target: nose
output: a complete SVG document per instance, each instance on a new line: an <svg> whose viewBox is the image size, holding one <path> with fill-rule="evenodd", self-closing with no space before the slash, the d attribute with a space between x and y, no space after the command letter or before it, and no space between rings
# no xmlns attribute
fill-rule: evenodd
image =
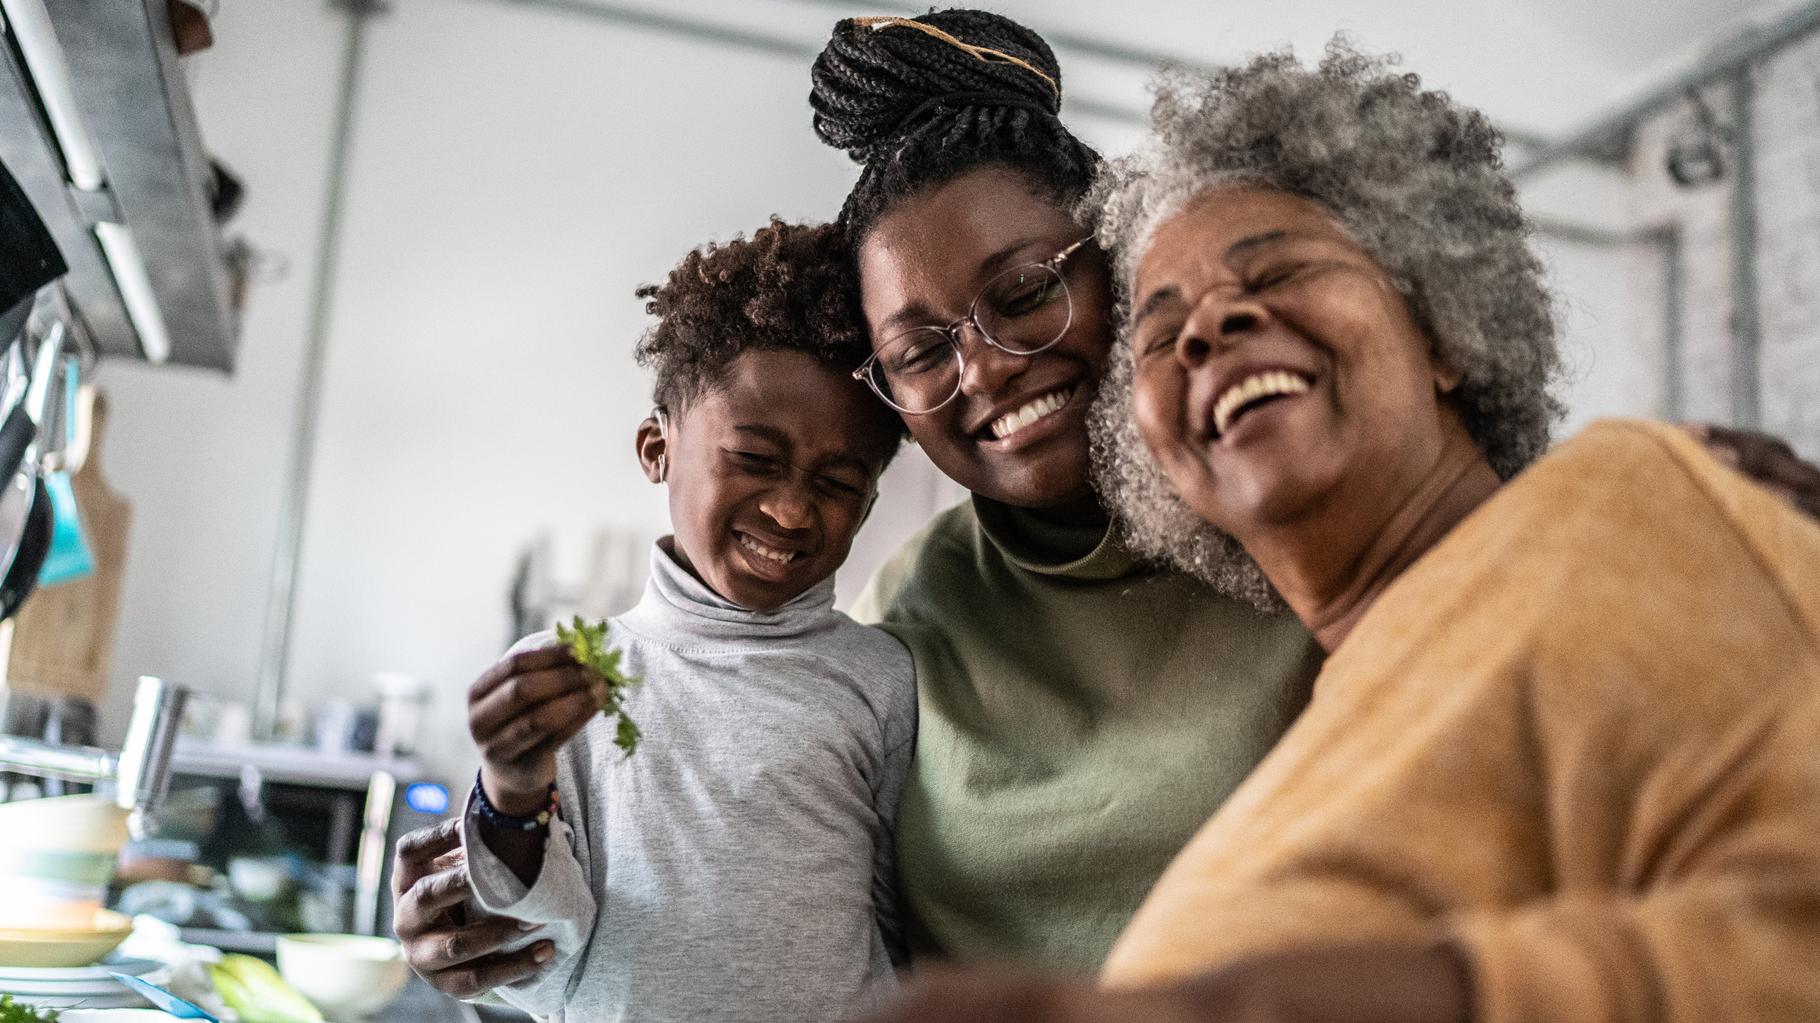
<svg viewBox="0 0 1820 1023"><path fill-rule="evenodd" d="M807 529L813 524L814 516L813 500L805 484L793 475L791 479L781 482L767 490L760 498L759 509L783 530L791 531Z"/></svg>
<svg viewBox="0 0 1820 1023"><path fill-rule="evenodd" d="M989 343L970 324L960 328L958 339L965 363L960 386L962 392L973 397L989 397L1000 392L1006 384L1020 374L1029 365L1030 357L1007 352Z"/></svg>
<svg viewBox="0 0 1820 1023"><path fill-rule="evenodd" d="M1204 294L1183 325L1181 336L1175 348L1176 359L1187 369L1197 369L1217 354L1234 346L1245 336L1260 329L1269 317L1267 309L1253 297L1242 293L1235 295L1216 289Z"/></svg>

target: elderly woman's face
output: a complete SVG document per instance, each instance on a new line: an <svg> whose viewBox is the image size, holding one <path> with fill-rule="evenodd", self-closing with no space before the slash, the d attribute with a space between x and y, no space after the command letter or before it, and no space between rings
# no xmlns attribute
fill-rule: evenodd
<svg viewBox="0 0 1820 1023"><path fill-rule="evenodd" d="M1446 392L1454 378L1432 360L1429 345L1387 273L1320 206L1290 194L1254 188L1232 188L1205 193L1159 227L1137 270L1133 291L1134 408L1140 433L1177 492L1200 516L1243 541L1259 529L1289 523L1329 502L1367 493L1398 493L1400 484L1433 463L1443 443Z"/></svg>

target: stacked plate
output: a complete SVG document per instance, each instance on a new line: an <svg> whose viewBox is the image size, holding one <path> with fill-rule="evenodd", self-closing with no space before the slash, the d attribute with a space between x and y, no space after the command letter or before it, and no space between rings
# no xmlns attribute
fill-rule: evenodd
<svg viewBox="0 0 1820 1023"><path fill-rule="evenodd" d="M163 984L169 980L168 970L161 964L151 960L116 957L104 962L82 967L52 968L0 967L0 993L11 994L16 1000L41 1007L56 1009L78 1008L92 1009L145 1007L149 1003L110 975L119 973L140 977L153 984Z"/></svg>

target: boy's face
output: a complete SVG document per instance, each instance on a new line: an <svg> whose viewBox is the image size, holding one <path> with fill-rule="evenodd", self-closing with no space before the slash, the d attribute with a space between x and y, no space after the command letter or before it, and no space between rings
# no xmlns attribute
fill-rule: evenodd
<svg viewBox="0 0 1820 1023"><path fill-rule="evenodd" d="M876 427L881 411L866 386L798 351L760 350L743 353L729 366L723 381L668 418L665 438L650 418L639 429L639 455L650 479L658 478L657 455L666 456L669 507L678 562L724 598L755 611L773 611L832 574L843 562L869 506L887 451Z"/></svg>

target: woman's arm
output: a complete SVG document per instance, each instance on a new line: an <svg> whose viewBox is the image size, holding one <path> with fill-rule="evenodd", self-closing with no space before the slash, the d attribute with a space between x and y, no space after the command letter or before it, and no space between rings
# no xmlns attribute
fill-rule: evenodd
<svg viewBox="0 0 1820 1023"><path fill-rule="evenodd" d="M1811 518L1820 518L1820 468L1800 459L1785 441L1767 434L1691 422L1683 427L1704 445L1714 457L1737 469L1752 480L1778 494Z"/></svg>

